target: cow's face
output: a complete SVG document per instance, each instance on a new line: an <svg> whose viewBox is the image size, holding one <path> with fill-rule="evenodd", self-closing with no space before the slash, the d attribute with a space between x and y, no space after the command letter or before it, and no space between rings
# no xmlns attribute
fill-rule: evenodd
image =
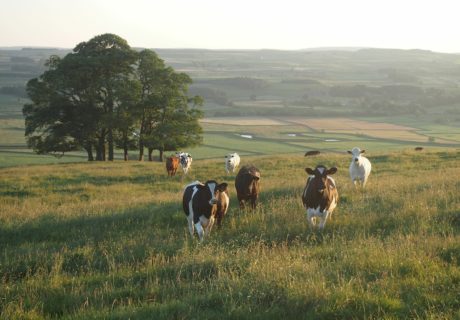
<svg viewBox="0 0 460 320"><path fill-rule="evenodd" d="M219 184L215 181L211 180L206 182L203 186L199 187L202 188L207 191L208 191L208 199L209 199L208 203L212 206L217 204L220 192L223 192L227 190L227 183L223 183Z"/></svg>
<svg viewBox="0 0 460 320"><path fill-rule="evenodd" d="M310 168L306 168L305 171L309 174L313 176L314 176L312 181L311 182L313 187L317 192L322 193L326 191L327 189L327 183L328 175L331 175L337 172L337 168L335 167L328 169L325 166L319 165L314 170Z"/></svg>
<svg viewBox="0 0 460 320"><path fill-rule="evenodd" d="M359 162L361 158L361 154L362 154L366 151L364 150L359 149L361 148L355 147L350 151L347 151L348 153L352 155L352 161L356 163L358 163Z"/></svg>

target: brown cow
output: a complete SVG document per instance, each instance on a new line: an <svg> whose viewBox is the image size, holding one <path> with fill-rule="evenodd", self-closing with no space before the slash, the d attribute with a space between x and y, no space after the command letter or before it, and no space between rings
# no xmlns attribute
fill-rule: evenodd
<svg viewBox="0 0 460 320"><path fill-rule="evenodd" d="M170 176L174 176L179 166L179 162L180 162L179 158L175 156L171 156L166 159L166 169L169 177Z"/></svg>
<svg viewBox="0 0 460 320"><path fill-rule="evenodd" d="M306 152L304 156L306 157L308 156L312 156L320 154L320 151L316 150L314 150Z"/></svg>
<svg viewBox="0 0 460 320"><path fill-rule="evenodd" d="M225 187L224 191L219 193L217 197L217 203L216 222L218 227L221 228L223 219L227 212L229 205L229 200L228 189L226 188Z"/></svg>
<svg viewBox="0 0 460 320"><path fill-rule="evenodd" d="M423 147L415 147L415 151L422 151L423 149Z"/></svg>
<svg viewBox="0 0 460 320"><path fill-rule="evenodd" d="M245 205L244 202L250 200L252 209L256 209L257 201L260 189L259 183L260 177L260 171L255 166L251 165L244 165L239 171L236 177L235 181L235 185L240 208L244 209Z"/></svg>
<svg viewBox="0 0 460 320"><path fill-rule="evenodd" d="M335 182L332 177L328 176L337 172L337 168L333 167L329 169L322 165L318 165L314 170L307 168L305 170L309 175L302 197L302 201L307 213L307 220L310 226L314 227L316 223L316 217L320 218L319 228L323 229L326 223L327 218L330 217L338 202L338 193Z"/></svg>

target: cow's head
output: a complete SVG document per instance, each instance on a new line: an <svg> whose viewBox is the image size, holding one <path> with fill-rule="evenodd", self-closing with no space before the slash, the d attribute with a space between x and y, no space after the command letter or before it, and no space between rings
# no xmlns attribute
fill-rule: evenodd
<svg viewBox="0 0 460 320"><path fill-rule="evenodd" d="M365 153L365 150L361 150L360 148L356 147L354 147L351 151L347 151L348 153L352 155L352 161L356 163L358 163L361 157L361 154Z"/></svg>
<svg viewBox="0 0 460 320"><path fill-rule="evenodd" d="M318 165L314 170L310 168L305 168L305 170L309 175L313 176L313 177L310 183L312 183L313 190L315 190L320 193L323 193L327 188L328 182L327 184L328 175L331 175L337 172L337 168L336 167L332 167L329 169L322 165Z"/></svg>
<svg viewBox="0 0 460 320"><path fill-rule="evenodd" d="M212 206L216 204L217 204L218 200L219 193L222 192L226 191L227 189L228 184L224 182L224 183L219 184L214 180L209 180L203 185L198 185L196 186L202 190L208 191L207 192L207 199L209 199L208 203Z"/></svg>
<svg viewBox="0 0 460 320"><path fill-rule="evenodd" d="M231 153L233 154L229 154L225 156L225 161L229 163L235 158L236 153Z"/></svg>

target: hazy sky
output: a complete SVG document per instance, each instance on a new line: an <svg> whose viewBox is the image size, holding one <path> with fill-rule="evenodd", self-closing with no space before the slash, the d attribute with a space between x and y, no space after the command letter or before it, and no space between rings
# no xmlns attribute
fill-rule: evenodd
<svg viewBox="0 0 460 320"><path fill-rule="evenodd" d="M242 0L31 0L0 0L0 46L46 46L70 48L99 34L114 33L126 39L132 47L161 48L255 49L297 49L321 47L367 47L413 49L424 49L442 52L460 52L460 0Z"/></svg>

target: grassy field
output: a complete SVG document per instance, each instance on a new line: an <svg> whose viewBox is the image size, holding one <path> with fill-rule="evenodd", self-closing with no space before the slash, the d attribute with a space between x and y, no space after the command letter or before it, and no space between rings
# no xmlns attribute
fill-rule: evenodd
<svg viewBox="0 0 460 320"><path fill-rule="evenodd" d="M226 176L222 160L194 160L190 176L168 178L163 164L130 162L98 163L78 163L7 168L0 169L0 276L0 319L196 319L458 319L460 315L460 233L460 168L458 151L416 153L408 149L389 153L373 153L369 155L374 167L367 188L364 192L354 190L347 174L349 157L341 154L328 154L306 159L302 155L242 156L242 163L255 163L262 172L260 205L254 213L237 209L233 175ZM196 179L203 181L210 178L230 183L231 207L221 230L215 229L203 244L189 236L181 206L181 190L185 184ZM319 164L336 165L340 169L335 176L340 196L339 206L323 232L309 231L300 198L306 178L304 167Z"/></svg>

